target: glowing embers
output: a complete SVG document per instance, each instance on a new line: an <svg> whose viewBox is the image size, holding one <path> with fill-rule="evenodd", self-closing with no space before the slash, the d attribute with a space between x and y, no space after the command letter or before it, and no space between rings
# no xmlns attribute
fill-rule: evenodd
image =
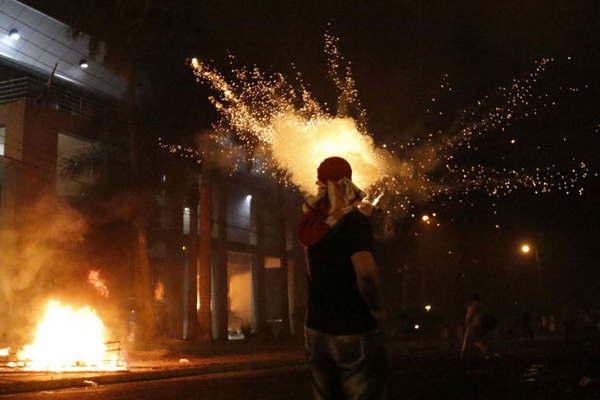
<svg viewBox="0 0 600 400"><path fill-rule="evenodd" d="M224 73L196 58L189 60L196 80L212 88L216 94L208 97L221 117L214 127L214 136L206 136L215 142L197 149L159 143L164 150L185 158L212 159L218 165L241 170L250 164L254 172L274 178L284 184L295 185L305 193L315 192L316 168L325 157L338 156L346 158L353 167L353 181L372 197L377 193L384 192L379 208L390 214L403 215L415 205L437 199L461 203L476 191L492 197L503 197L524 189L539 194L554 192L583 194L582 180L598 176L598 171L592 171L586 161L573 157L566 167L554 164L515 168L502 156L501 163L473 163L470 155L490 150L484 140L491 135L511 135L503 139L513 152L522 149L527 142L522 135L516 136L513 127L520 121L537 118L557 105L563 87L542 79L554 59L541 57L524 76L498 88L457 113L446 111L443 103L457 103L448 75L444 73L440 88L444 93L432 98L426 112L441 121L430 121L444 129L436 130L426 129L419 133L396 135L397 141L379 144L374 141L366 123L366 113L360 102L350 62L345 59L338 46L339 38L326 33L325 46L327 76L334 84L337 94L336 109L315 97L298 73L292 77L262 71L257 67L239 66L234 56L230 56L230 70ZM569 86L569 93L579 93L579 88ZM435 220L431 219L424 224L432 225Z"/></svg>
<svg viewBox="0 0 600 400"><path fill-rule="evenodd" d="M94 310L87 306L77 309L54 300L50 300L47 305L44 316L37 326L33 342L23 347L17 354L17 361L8 363L9 367L18 367L31 371L114 371L127 369L127 364L120 356L120 350L118 342L106 342L106 329L103 323Z"/></svg>

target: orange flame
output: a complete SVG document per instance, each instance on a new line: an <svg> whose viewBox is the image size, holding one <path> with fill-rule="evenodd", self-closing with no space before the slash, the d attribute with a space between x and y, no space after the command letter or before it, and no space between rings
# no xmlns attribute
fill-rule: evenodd
<svg viewBox="0 0 600 400"><path fill-rule="evenodd" d="M105 282L100 276L100 270L90 270L88 274L88 282L94 286L100 296L107 298L109 297L109 291L108 287Z"/></svg>
<svg viewBox="0 0 600 400"><path fill-rule="evenodd" d="M11 366L22 367L26 370L37 371L88 371L123 370L127 369L127 365L119 356L118 352L110 351L106 345L106 330L103 323L94 310L87 306L79 309L74 309L55 300L49 300L44 317L38 324L33 342L25 346L17 354L18 362Z"/></svg>
<svg viewBox="0 0 600 400"><path fill-rule="evenodd" d="M155 300L160 301L164 300L165 289L163 284L162 281L158 281L156 285L154 290L154 294Z"/></svg>

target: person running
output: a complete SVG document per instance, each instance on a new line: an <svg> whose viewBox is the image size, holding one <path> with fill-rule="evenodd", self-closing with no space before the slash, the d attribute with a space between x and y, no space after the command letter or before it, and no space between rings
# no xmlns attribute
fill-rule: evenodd
<svg viewBox="0 0 600 400"><path fill-rule="evenodd" d="M337 156L323 161L318 168L318 194L307 198L303 208L304 212L299 225L299 240L306 248L308 267L308 303L305 327L305 344L311 371L313 393L317 400L336 399L353 399L372 400L385 398L388 365L378 322L384 315L379 296L379 277L373 254L373 234L367 215L373 209L361 200L366 196L352 181L352 169L347 161Z"/></svg>

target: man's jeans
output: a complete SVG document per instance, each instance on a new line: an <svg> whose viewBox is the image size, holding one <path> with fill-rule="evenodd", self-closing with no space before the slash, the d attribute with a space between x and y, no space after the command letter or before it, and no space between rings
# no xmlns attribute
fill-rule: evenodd
<svg viewBox="0 0 600 400"><path fill-rule="evenodd" d="M312 374L312 386L316 400L344 399L353 400L376 400L384 399L388 370L387 360L382 335L374 332L370 333L353 335L331 335L305 328L305 345Z"/></svg>

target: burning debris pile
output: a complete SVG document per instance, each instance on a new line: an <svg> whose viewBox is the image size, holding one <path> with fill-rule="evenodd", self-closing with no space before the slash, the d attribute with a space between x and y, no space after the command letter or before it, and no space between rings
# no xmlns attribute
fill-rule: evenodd
<svg viewBox="0 0 600 400"><path fill-rule="evenodd" d="M120 347L118 342L107 342L107 331L103 323L94 310L87 306L79 309L75 309L56 300L49 300L43 317L37 326L33 342L26 345L16 353L16 360L8 361L6 365L11 368L21 368L28 371L110 371L127 370L127 365L120 355ZM0 355L10 359L10 349L4 348Z"/></svg>
<svg viewBox="0 0 600 400"><path fill-rule="evenodd" d="M112 315L106 301L109 295L108 283L98 269L84 272L88 267L88 259L82 250L88 227L85 217L58 198L44 196L29 208L30 213L24 219L22 224L0 231L0 251L3 256L0 271L0 311L3 315L3 323L0 327L0 370L53 371L114 371L127 369L127 365L121 356L119 341L109 342L118 326L108 329L97 311L101 305L102 315L108 319ZM85 304L95 304L95 309Z"/></svg>

